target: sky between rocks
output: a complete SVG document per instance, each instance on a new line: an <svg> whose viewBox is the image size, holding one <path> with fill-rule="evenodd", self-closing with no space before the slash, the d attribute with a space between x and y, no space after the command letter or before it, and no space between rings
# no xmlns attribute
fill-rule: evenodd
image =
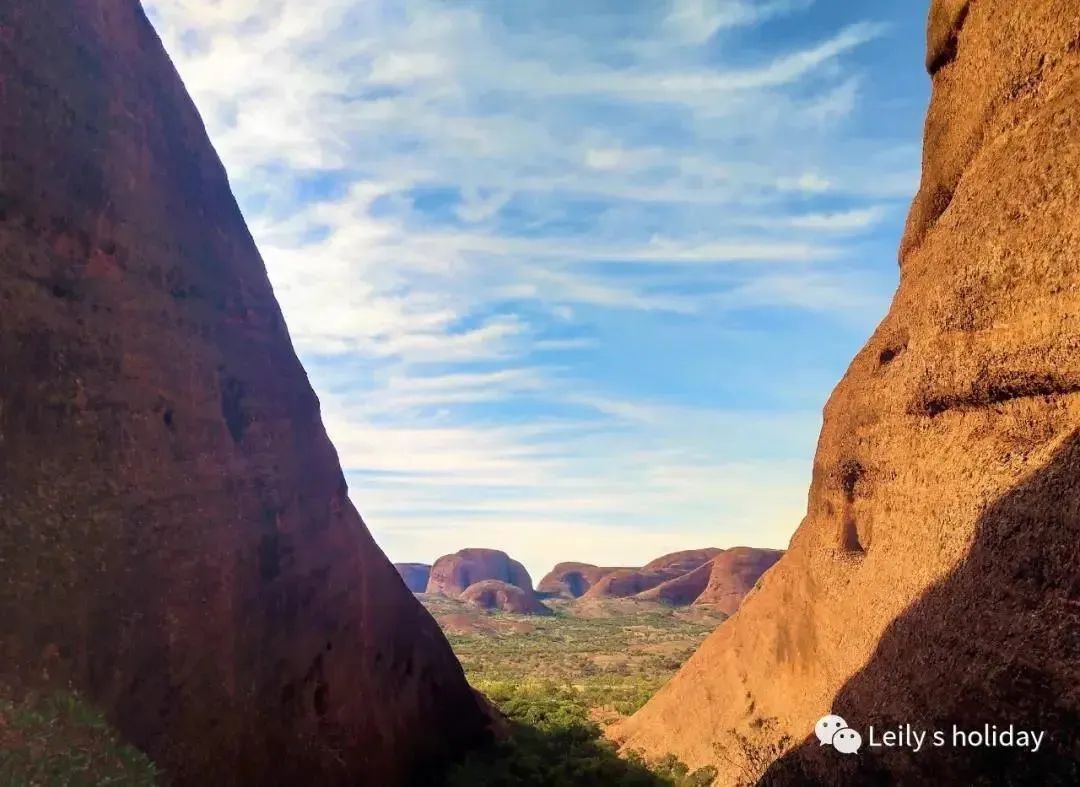
<svg viewBox="0 0 1080 787"><path fill-rule="evenodd" d="M673 549L740 544L783 547L803 515L821 407L849 360L883 314L897 279L895 246L918 178L921 124L929 87L921 67L925 8L908 0L647 0L143 0L199 108L260 249L350 482L351 496L391 560L425 562L465 546L501 547L526 563L536 579L558 560L637 565Z"/></svg>

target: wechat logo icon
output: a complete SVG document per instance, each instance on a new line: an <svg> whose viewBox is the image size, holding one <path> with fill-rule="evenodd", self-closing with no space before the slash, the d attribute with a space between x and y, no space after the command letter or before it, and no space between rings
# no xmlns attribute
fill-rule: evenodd
<svg viewBox="0 0 1080 787"><path fill-rule="evenodd" d="M819 741L819 745L831 744L838 751L845 754L852 754L857 753L862 744L862 738L860 733L850 728L845 720L838 715L830 714L821 718L815 725L815 733Z"/></svg>

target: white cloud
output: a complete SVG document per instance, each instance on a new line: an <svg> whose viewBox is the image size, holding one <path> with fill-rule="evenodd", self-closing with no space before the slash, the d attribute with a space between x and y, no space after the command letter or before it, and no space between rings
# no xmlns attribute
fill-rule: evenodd
<svg viewBox="0 0 1080 787"><path fill-rule="evenodd" d="M621 147L607 147L589 148L585 153L585 162L587 167L594 170L616 171L640 168L651 160L656 160L651 152L628 150Z"/></svg>
<svg viewBox="0 0 1080 787"><path fill-rule="evenodd" d="M830 180L814 172L807 172L795 177L781 177L776 184L781 191L800 191L810 193L821 193L829 191L833 185Z"/></svg>
<svg viewBox="0 0 1080 787"><path fill-rule="evenodd" d="M595 405L593 415L576 422L537 422L527 427L423 424L414 415L407 426L387 425L388 409L377 408L377 417L327 406L327 419L346 468L365 471L352 477L352 495L376 532L385 533L401 559L432 560L440 554L469 545L495 546L523 556L532 571L545 572L558 558L633 564L681 547L750 543L783 547L804 506L809 470L807 463L788 459L729 460L718 457L708 441L722 433L731 441L769 441L794 431L809 440L818 425L817 413L778 418L766 413L717 414L709 411L580 397L581 406ZM622 538L612 538L612 528L621 528Z"/></svg>
<svg viewBox="0 0 1080 787"><path fill-rule="evenodd" d="M396 559L430 559L474 539L521 554L535 571L556 557L634 563L681 546L751 542L781 545L801 514L817 414L747 411L737 406L672 406L636 390L608 391L585 358L632 352L591 324L597 313L650 325L672 320L709 324L741 310L780 305L837 321L865 319L868 286L852 274L853 242L891 216L892 201L907 196L918 151L871 150L867 167L854 164L843 142L867 89L851 56L882 37L885 27L857 19L808 43L789 42L727 62L715 56L737 47L742 30L810 9L812 0L679 0L655 7L647 24L623 36L626 14L595 15L587 34L577 28L576 6L537 25L512 25L513 5L494 18L480 4L384 0L146 0L153 19L202 113L252 227L295 341L324 403L327 426L352 477L354 497L382 543ZM724 348L712 356L686 362L722 364ZM612 539L616 528L630 528L634 538Z"/></svg>
<svg viewBox="0 0 1080 787"><path fill-rule="evenodd" d="M664 24L665 30L674 32L679 40L689 43L703 43L722 30L750 26L781 16L804 10L811 6L814 0L674 0Z"/></svg>
<svg viewBox="0 0 1080 787"><path fill-rule="evenodd" d="M880 206L871 207L830 213L818 213L795 215L788 218L785 223L792 228L838 232L864 230L879 224L886 217L886 209Z"/></svg>

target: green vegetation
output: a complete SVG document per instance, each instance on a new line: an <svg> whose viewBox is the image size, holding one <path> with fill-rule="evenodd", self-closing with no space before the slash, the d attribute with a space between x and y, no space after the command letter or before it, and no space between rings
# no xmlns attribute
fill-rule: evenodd
<svg viewBox="0 0 1080 787"><path fill-rule="evenodd" d="M557 613L552 617L532 617L482 612L460 601L437 597L423 597L424 602L443 627L473 686L490 695L509 686L525 687L551 684L574 694L596 716L610 721L633 713L647 701L677 670L724 618L704 611L624 600L596 603L584 608L564 602L548 602Z"/></svg>
<svg viewBox="0 0 1080 787"><path fill-rule="evenodd" d="M472 754L451 773L445 787L704 787L712 784L716 772L710 768L693 772L672 756L651 763L636 755L620 759L613 744L603 737L603 727L637 710L665 683L723 618L700 610L671 608L659 604L617 600L587 604L549 601L556 614L551 617L532 617L482 612L460 601L438 597L421 598L443 627L470 680L511 720L510 739L490 750Z"/></svg>
<svg viewBox="0 0 1080 787"><path fill-rule="evenodd" d="M31 694L16 702L0 691L0 784L4 787L86 787L94 786L149 787L157 783L158 772L145 754L122 742L100 714L75 693L60 693L44 696Z"/></svg>
<svg viewBox="0 0 1080 787"><path fill-rule="evenodd" d="M509 739L486 751L475 752L451 771L444 787L633 787L706 787L714 782L715 770L707 768L692 772L672 756L653 764L636 755L623 759L617 756L615 745L603 739L600 726L588 718L590 710L579 692L552 684L533 683L525 687L505 686L488 690L488 697L510 718L511 728Z"/></svg>

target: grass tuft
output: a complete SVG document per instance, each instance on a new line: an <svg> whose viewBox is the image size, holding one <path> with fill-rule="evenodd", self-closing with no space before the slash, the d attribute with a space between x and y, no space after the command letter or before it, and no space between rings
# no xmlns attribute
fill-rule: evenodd
<svg viewBox="0 0 1080 787"><path fill-rule="evenodd" d="M44 695L31 693L16 702L0 688L0 785L8 787L151 787L158 783L160 774L146 755L121 740L98 711L75 692L61 692Z"/></svg>

